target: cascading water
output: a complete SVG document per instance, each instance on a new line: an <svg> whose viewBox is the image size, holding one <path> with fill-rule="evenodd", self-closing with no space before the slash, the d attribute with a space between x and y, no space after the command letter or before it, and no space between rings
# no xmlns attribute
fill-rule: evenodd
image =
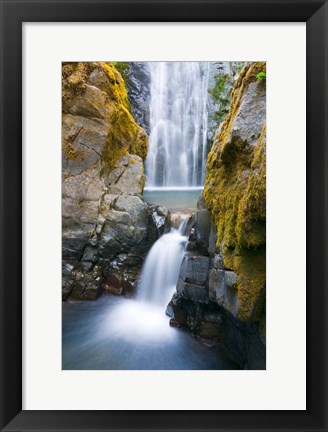
<svg viewBox="0 0 328 432"><path fill-rule="evenodd" d="M142 270L138 298L144 301L148 301L152 303L165 308L171 297L175 289L184 252L184 245L187 239L183 234L184 222L182 222L178 230L174 228L168 233L159 238L153 246L148 254Z"/></svg>
<svg viewBox="0 0 328 432"><path fill-rule="evenodd" d="M149 67L151 80L150 123L149 149L146 164L147 187L159 186L197 186L203 184L205 171L207 139L207 103L209 68L209 62L150 62Z"/></svg>

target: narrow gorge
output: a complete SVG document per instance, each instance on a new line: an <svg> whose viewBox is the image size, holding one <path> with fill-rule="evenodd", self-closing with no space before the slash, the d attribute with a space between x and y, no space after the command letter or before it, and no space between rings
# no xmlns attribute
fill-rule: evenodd
<svg viewBox="0 0 328 432"><path fill-rule="evenodd" d="M63 369L266 369L265 329L266 225L266 64L259 62L81 62L62 64L62 231Z"/></svg>

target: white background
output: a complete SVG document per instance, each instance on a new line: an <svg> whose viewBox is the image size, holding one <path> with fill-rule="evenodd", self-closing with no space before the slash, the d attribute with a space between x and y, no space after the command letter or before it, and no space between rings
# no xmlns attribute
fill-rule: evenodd
<svg viewBox="0 0 328 432"><path fill-rule="evenodd" d="M23 84L24 212L23 365L23 409L85 410L90 409L119 410L136 409L205 410L305 409L305 168L305 24L150 24L44 24L26 23L23 27ZM203 61L267 61L267 293L267 371L61 371L61 61L86 61L196 60Z"/></svg>

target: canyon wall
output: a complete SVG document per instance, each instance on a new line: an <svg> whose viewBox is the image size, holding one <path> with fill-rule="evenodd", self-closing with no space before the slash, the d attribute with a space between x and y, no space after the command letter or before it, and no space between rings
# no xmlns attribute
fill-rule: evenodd
<svg viewBox="0 0 328 432"><path fill-rule="evenodd" d="M144 257L153 243L168 226L169 214L164 207L147 205L141 197L145 181L143 163L147 155L148 143L148 136L144 129L137 124L131 113L131 109L124 80L112 64L103 62L81 63L63 63L62 70L62 225L63 299L95 299L101 291L105 290L119 294L129 294L135 286Z"/></svg>
<svg viewBox="0 0 328 432"><path fill-rule="evenodd" d="M242 69L232 90L229 110L215 135L212 147L208 156L204 192L198 204L199 209L190 219L188 228L189 238L184 259L181 267L177 290L168 309L172 317L172 325L187 326L197 335L221 343L227 354L243 368L260 369L265 368L265 293L266 271L266 100L265 63L249 63Z"/></svg>

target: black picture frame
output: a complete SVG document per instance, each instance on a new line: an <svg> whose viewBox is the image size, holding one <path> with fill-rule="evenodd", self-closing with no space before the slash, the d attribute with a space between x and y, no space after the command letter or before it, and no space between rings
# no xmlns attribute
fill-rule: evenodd
<svg viewBox="0 0 328 432"><path fill-rule="evenodd" d="M0 430L5 431L215 431L328 431L327 410L327 350L328 346L327 317L327 151L328 3L322 0L181 0L174 1L120 0L71 0L63 1L1 0L1 222L1 296L0 300L1 314L1 352L0 361L1 405ZM85 22L241 22L307 22L307 91L307 134L307 322L307 411L22 411L22 108L22 22Z"/></svg>

